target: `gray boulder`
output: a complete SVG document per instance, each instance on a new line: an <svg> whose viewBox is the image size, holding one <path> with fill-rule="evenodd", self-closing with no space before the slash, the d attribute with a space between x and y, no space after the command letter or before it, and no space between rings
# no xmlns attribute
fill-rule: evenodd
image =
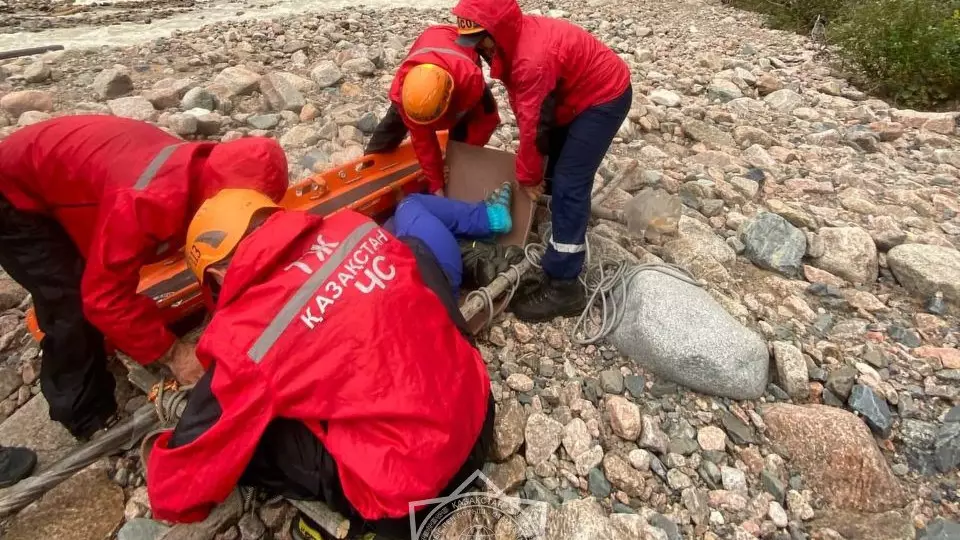
<svg viewBox="0 0 960 540"><path fill-rule="evenodd" d="M142 518L134 518L124 524L117 533L117 540L157 540L163 537L163 535L171 528L154 520Z"/></svg>
<svg viewBox="0 0 960 540"><path fill-rule="evenodd" d="M212 80L212 84L225 88L225 96L230 97L241 95L248 95L258 89L262 76L251 70L241 66L235 66L226 68Z"/></svg>
<svg viewBox="0 0 960 540"><path fill-rule="evenodd" d="M764 100L770 107L782 113L788 114L801 105L803 101L802 97L794 91L787 89L782 89L774 92L765 97Z"/></svg>
<svg viewBox="0 0 960 540"><path fill-rule="evenodd" d="M818 236L823 244L823 255L812 260L812 265L856 284L871 284L877 280L879 270L878 261L878 254L875 243L868 232L858 227L823 227L818 232Z"/></svg>
<svg viewBox="0 0 960 540"><path fill-rule="evenodd" d="M902 244L891 249L887 256L887 262L900 284L911 292L927 297L934 295L938 291L943 292L944 297L953 302L960 303L960 252L943 246L912 244Z"/></svg>
<svg viewBox="0 0 960 540"><path fill-rule="evenodd" d="M304 97L291 81L284 77L284 73L276 72L267 75L260 79L260 89L266 100L269 104L272 110L279 111L292 111L298 113L305 106L306 102Z"/></svg>
<svg viewBox="0 0 960 540"><path fill-rule="evenodd" d="M739 399L756 399L763 394L768 379L769 359L767 346L758 335L741 325L719 305L707 291L661 272L647 271L635 276L629 285L624 318L611 334L610 340L619 350L659 376L706 394Z"/></svg>
<svg viewBox="0 0 960 540"><path fill-rule="evenodd" d="M936 518L933 522L929 524L920 536L920 540L954 540L960 537L960 524L940 518Z"/></svg>
<svg viewBox="0 0 960 540"><path fill-rule="evenodd" d="M128 70L122 66L116 66L113 68L105 69L96 75L92 84L92 89L97 96L102 99L111 99L120 97L133 91L134 86Z"/></svg>
<svg viewBox="0 0 960 540"><path fill-rule="evenodd" d="M802 231L795 227L780 215L768 212L763 212L744 224L740 232L740 239L745 247L744 254L756 265L767 269L776 271L789 276L799 276L802 266L801 261L806 251L806 238Z"/></svg>
<svg viewBox="0 0 960 540"><path fill-rule="evenodd" d="M196 108L200 108L210 110L214 110L217 106L217 102L215 97L212 93L205 89L200 87L194 87L186 92L181 99L180 105L183 110L188 110Z"/></svg>
<svg viewBox="0 0 960 540"><path fill-rule="evenodd" d="M336 64L330 61L324 61L314 67L310 74L312 79L320 89L326 88L334 85L343 79L343 74Z"/></svg>

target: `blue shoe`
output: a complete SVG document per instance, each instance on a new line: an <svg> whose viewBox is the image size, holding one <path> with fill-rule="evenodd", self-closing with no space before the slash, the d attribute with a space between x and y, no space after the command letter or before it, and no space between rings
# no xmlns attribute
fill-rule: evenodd
<svg viewBox="0 0 960 540"><path fill-rule="evenodd" d="M500 187L488 196L484 202L486 206L486 211L490 227L491 234L506 234L510 232L512 228L512 220L510 210L512 191L511 183L504 182Z"/></svg>

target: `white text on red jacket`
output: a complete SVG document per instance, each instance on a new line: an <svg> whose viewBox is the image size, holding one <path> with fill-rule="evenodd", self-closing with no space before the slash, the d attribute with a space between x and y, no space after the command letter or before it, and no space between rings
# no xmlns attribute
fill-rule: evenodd
<svg viewBox="0 0 960 540"><path fill-rule="evenodd" d="M300 319L310 330L324 320L323 314L342 297L345 288L351 285L362 294L369 294L379 290L385 290L387 286L396 276L396 268L382 255L377 254L385 243L391 241L383 229L378 228L373 231L372 235L360 242L349 252L350 246L335 242L327 242L322 235L318 235L313 245L296 261L287 266L285 270L297 269L309 277L319 271L329 276L318 289L312 303L308 303L301 314ZM338 265L327 270L328 265Z"/></svg>

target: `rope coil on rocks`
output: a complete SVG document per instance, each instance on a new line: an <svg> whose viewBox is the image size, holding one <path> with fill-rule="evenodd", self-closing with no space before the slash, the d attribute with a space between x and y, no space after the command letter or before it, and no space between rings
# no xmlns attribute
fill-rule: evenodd
<svg viewBox="0 0 960 540"><path fill-rule="evenodd" d="M634 277L645 271L656 271L699 287L704 286L683 269L669 263L653 263L630 265L624 261L614 263L600 262L588 270L580 279L589 294L587 305L571 332L571 340L580 345L593 344L609 335L620 323L625 313L629 287ZM600 316L592 321L600 328L591 334L587 328L587 321L599 296L600 303L599 308ZM579 328L584 337L577 337ZM610 270L604 270L609 264Z"/></svg>
<svg viewBox="0 0 960 540"><path fill-rule="evenodd" d="M505 299L505 304L509 304L518 289L523 276L530 267L541 268L539 263L545 251L545 246L541 243L529 243L524 248L525 261L511 266L497 276L507 279L512 283ZM495 314L494 303L495 294L490 290L489 285L470 292L465 299L465 304L474 299L478 299L487 311L487 319L485 325L489 325L493 320ZM516 275L515 280L510 277L511 272Z"/></svg>
<svg viewBox="0 0 960 540"><path fill-rule="evenodd" d="M703 287L702 283L695 279L684 269L668 263L652 263L632 265L624 261L612 262L599 258L594 264L588 235L585 239L585 266L587 270L578 277L588 296L587 304L570 333L571 340L580 345L593 344L605 338L615 329L624 316L629 286L635 276L646 271L657 271L698 287ZM523 275L529 267L541 268L540 262L546 250L552 231L549 226L544 235L547 240L542 243L529 243L524 247L525 261L512 266L497 276L510 280L512 284L505 299L505 304L509 304L518 289ZM494 315L494 296L487 286L467 293L466 303L477 298L487 310L486 326L492 323ZM599 299L599 317L591 317L592 309ZM587 329L588 322L593 322L599 328L592 333Z"/></svg>

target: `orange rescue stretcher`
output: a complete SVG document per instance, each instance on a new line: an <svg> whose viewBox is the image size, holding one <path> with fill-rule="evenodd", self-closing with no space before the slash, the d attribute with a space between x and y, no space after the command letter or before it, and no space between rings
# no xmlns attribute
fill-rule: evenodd
<svg viewBox="0 0 960 540"><path fill-rule="evenodd" d="M406 141L396 151L386 154L366 155L357 160L315 175L289 188L280 203L284 208L304 211L324 216L346 208L360 212L382 223L391 216L398 202L408 194L427 191L427 183L410 143ZM202 321L204 304L199 284L184 262L182 251L160 262L146 266L141 271L141 279L138 292L155 300L162 310L166 323L176 332L183 333ZM32 307L26 314L27 328L36 341L44 338ZM447 133L442 132L437 134L442 148L446 149Z"/></svg>

